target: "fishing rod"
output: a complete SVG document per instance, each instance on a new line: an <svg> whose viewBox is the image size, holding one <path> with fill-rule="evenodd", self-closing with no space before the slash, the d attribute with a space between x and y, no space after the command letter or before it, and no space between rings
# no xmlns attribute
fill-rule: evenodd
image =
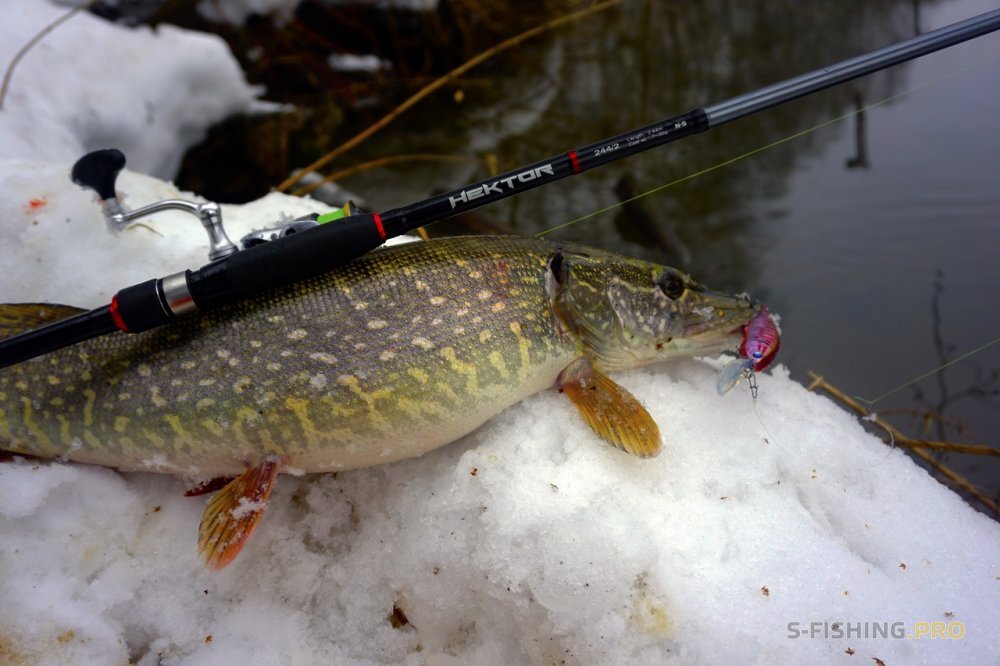
<svg viewBox="0 0 1000 666"><path fill-rule="evenodd" d="M210 263L195 271L187 270L124 288L113 297L110 304L0 341L0 369L92 338L114 332L141 333L195 313L237 301L320 274L373 250L390 238L546 184L709 129L737 119L995 31L1000 29L1000 8L842 62L539 161L384 213L359 213L348 206L324 215L307 216L285 226L244 237L241 251L226 237L217 205L170 200L126 213L115 195L114 181L126 162L119 151L108 150L87 154L73 166L73 182L97 191L111 225L120 229L138 217L172 207L197 215L210 235Z"/></svg>

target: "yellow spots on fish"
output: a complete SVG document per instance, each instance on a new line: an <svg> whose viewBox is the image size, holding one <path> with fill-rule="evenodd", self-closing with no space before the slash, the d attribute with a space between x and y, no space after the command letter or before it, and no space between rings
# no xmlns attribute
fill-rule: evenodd
<svg viewBox="0 0 1000 666"><path fill-rule="evenodd" d="M150 366L146 364L141 364L137 366L136 370L140 376L144 377L148 377L152 374Z"/></svg>
<svg viewBox="0 0 1000 666"><path fill-rule="evenodd" d="M486 300L490 298L491 294L490 290L480 290L475 296L480 300Z"/></svg>
<svg viewBox="0 0 1000 666"><path fill-rule="evenodd" d="M13 438L11 434L9 426L7 421L6 412L0 407L0 436L2 436L5 441L9 441Z"/></svg>
<svg viewBox="0 0 1000 666"><path fill-rule="evenodd" d="M462 398L458 395L448 383L444 382L436 382L436 391L442 396L446 398L454 405L461 405L463 402Z"/></svg>
<svg viewBox="0 0 1000 666"><path fill-rule="evenodd" d="M238 394L242 394L245 388L246 388L252 384L252 379L245 375L238 378L236 382L234 382L233 386L233 390Z"/></svg>
<svg viewBox="0 0 1000 666"><path fill-rule="evenodd" d="M80 379L85 382L90 382L93 378L92 374L89 370L85 370L80 374Z"/></svg>
<svg viewBox="0 0 1000 666"><path fill-rule="evenodd" d="M126 429L130 420L128 417L119 415L115 419L113 425L113 429L118 433L123 433Z"/></svg>
<svg viewBox="0 0 1000 666"><path fill-rule="evenodd" d="M434 346L432 342L423 337L416 337L411 340L411 344L420 348L424 350L431 350Z"/></svg>
<svg viewBox="0 0 1000 666"><path fill-rule="evenodd" d="M285 408L291 412L296 418L308 443L315 442L319 437L319 433L314 423L309 416L308 409L309 401L302 398L288 397L285 401Z"/></svg>
<svg viewBox="0 0 1000 666"><path fill-rule="evenodd" d="M325 352L315 352L310 354L309 358L314 361L318 361L327 365L333 365L337 363L337 358L332 354Z"/></svg>
<svg viewBox="0 0 1000 666"><path fill-rule="evenodd" d="M207 378L199 381L199 385L205 387L211 386L215 384L216 380L211 378Z"/></svg>
<svg viewBox="0 0 1000 666"><path fill-rule="evenodd" d="M70 420L65 416L60 414L56 417L60 424L59 433L60 443L64 445L70 445L72 442L72 437L70 431Z"/></svg>
<svg viewBox="0 0 1000 666"><path fill-rule="evenodd" d="M484 343L491 339L493 333L489 330L482 330L479 335L479 339L480 343Z"/></svg>
<svg viewBox="0 0 1000 666"><path fill-rule="evenodd" d="M506 380L510 378L510 373L501 353L495 350L488 355L488 359L492 367L494 367L499 373L502 378Z"/></svg>
<svg viewBox="0 0 1000 666"><path fill-rule="evenodd" d="M301 328L292 330L287 336L289 340L295 341L299 341L307 337L308 334L306 330Z"/></svg>
<svg viewBox="0 0 1000 666"><path fill-rule="evenodd" d="M259 349L263 346L262 345L261 341L257 340L251 340L249 343L251 348L258 349Z"/></svg>
<svg viewBox="0 0 1000 666"><path fill-rule="evenodd" d="M469 264L468 260L463 259L459 258L454 258L453 260L456 265L460 267L464 267L468 265Z"/></svg>
<svg viewBox="0 0 1000 666"><path fill-rule="evenodd" d="M429 290L429 286L427 282L420 278L417 278L414 283L414 287L418 290L423 291Z"/></svg>
<svg viewBox="0 0 1000 666"><path fill-rule="evenodd" d="M179 415L173 414L164 415L163 419L180 440L184 442L188 442L192 441L191 435L185 428Z"/></svg>
<svg viewBox="0 0 1000 666"><path fill-rule="evenodd" d="M83 409L83 425L87 428L92 427L94 422L93 417L93 409L96 398L96 392L89 388L82 391L85 398L85 403Z"/></svg>
<svg viewBox="0 0 1000 666"><path fill-rule="evenodd" d="M280 323L285 320L283 315L270 315L266 318L268 322L274 324Z"/></svg>
<svg viewBox="0 0 1000 666"><path fill-rule="evenodd" d="M202 398L195 403L196 409L200 410L207 409L215 405L216 401L211 398Z"/></svg>
<svg viewBox="0 0 1000 666"><path fill-rule="evenodd" d="M18 380L15 384L16 389L21 392L25 392L29 389L27 383L22 380Z"/></svg>
<svg viewBox="0 0 1000 666"><path fill-rule="evenodd" d="M160 449L164 447L166 443L162 436L158 432L144 427L141 434L144 436L154 449Z"/></svg>
<svg viewBox="0 0 1000 666"><path fill-rule="evenodd" d="M518 376L521 381L531 372L530 356L531 340L525 337L522 333L522 328L520 322L514 321L509 324L510 331L515 335L517 340L520 364L518 371Z"/></svg>
<svg viewBox="0 0 1000 666"><path fill-rule="evenodd" d="M366 324L367 328L373 330L378 330L386 327L389 325L387 321L380 319L369 320Z"/></svg>
<svg viewBox="0 0 1000 666"><path fill-rule="evenodd" d="M267 371L276 372L282 370L282 364L275 362L269 362L266 366Z"/></svg>
<svg viewBox="0 0 1000 666"><path fill-rule="evenodd" d="M94 435L93 431L86 429L82 435L82 443L85 443L89 447L96 449L101 448L102 444L100 440ZM73 450L81 448L81 440L77 439L73 439L70 449Z"/></svg>
<svg viewBox="0 0 1000 666"><path fill-rule="evenodd" d="M52 443L50 439L47 435L38 425L34 420L33 407L32 401L26 397L21 397L21 401L23 406L22 419L23 425L27 428L40 444L45 445L51 445Z"/></svg>
<svg viewBox="0 0 1000 666"><path fill-rule="evenodd" d="M309 378L309 382L311 387L318 390L323 388L328 384L328 380L325 374L321 373L318 373Z"/></svg>
<svg viewBox="0 0 1000 666"><path fill-rule="evenodd" d="M455 327L457 328L453 329L453 333L457 336L465 335L464 334L466 329L463 327Z"/></svg>
<svg viewBox="0 0 1000 666"><path fill-rule="evenodd" d="M187 371L194 370L198 365L193 361L185 361L181 363L181 369Z"/></svg>
<svg viewBox="0 0 1000 666"><path fill-rule="evenodd" d="M452 370L457 373L466 377L466 390L471 394L479 392L478 372L478 368L476 364L459 359L454 348L449 346L441 349L440 354L449 364Z"/></svg>
<svg viewBox="0 0 1000 666"><path fill-rule="evenodd" d="M353 306L355 310L359 311L364 310L368 307L368 303L364 301L355 302Z"/></svg>
<svg viewBox="0 0 1000 666"><path fill-rule="evenodd" d="M48 375L47 380L48 384L55 386L61 383L61 381L59 377L52 375Z"/></svg>
<svg viewBox="0 0 1000 666"><path fill-rule="evenodd" d="M482 323L483 319L482 317L477 315L471 320L473 324L477 324Z"/></svg>
<svg viewBox="0 0 1000 666"><path fill-rule="evenodd" d="M417 380L421 384L427 384L429 380L428 374L423 370L419 368L412 367L407 369L407 374Z"/></svg>
<svg viewBox="0 0 1000 666"><path fill-rule="evenodd" d="M158 385L153 385L151 388L150 397L152 404L156 407L160 408L164 407L168 405L168 401L160 395L160 390Z"/></svg>
<svg viewBox="0 0 1000 666"><path fill-rule="evenodd" d="M214 437L218 438L222 437L225 433L222 427L214 420L210 418L205 418L200 421L200 425Z"/></svg>
<svg viewBox="0 0 1000 666"><path fill-rule="evenodd" d="M470 271L468 275L472 279L478 279L482 278L482 272L478 270L472 270L474 271Z"/></svg>
<svg viewBox="0 0 1000 666"><path fill-rule="evenodd" d="M64 401L62 397L57 396L52 398L49 402L51 406L56 408L64 406ZM0 398L1 401L4 398Z"/></svg>
<svg viewBox="0 0 1000 666"><path fill-rule="evenodd" d="M492 312L497 313L503 311L506 307L504 301L499 301L494 303L491 308Z"/></svg>
<svg viewBox="0 0 1000 666"><path fill-rule="evenodd" d="M354 395L361 399L366 405L369 415L368 417L373 427L378 428L388 423L385 417L381 412L375 403L381 400L386 400L392 396L392 389L382 388L366 391L361 385L357 377L350 375L341 375L337 381L344 386Z"/></svg>
<svg viewBox="0 0 1000 666"><path fill-rule="evenodd" d="M446 299L440 296L431 296L430 301L431 305L436 305L434 306L440 305L444 303Z"/></svg>
<svg viewBox="0 0 1000 666"><path fill-rule="evenodd" d="M468 314L469 310L469 309L466 303L466 307L464 307L455 312L456 316L464 316Z"/></svg>
<svg viewBox="0 0 1000 666"><path fill-rule="evenodd" d="M393 360L396 356L395 352L389 350L385 350L380 353L379 358L382 362Z"/></svg>

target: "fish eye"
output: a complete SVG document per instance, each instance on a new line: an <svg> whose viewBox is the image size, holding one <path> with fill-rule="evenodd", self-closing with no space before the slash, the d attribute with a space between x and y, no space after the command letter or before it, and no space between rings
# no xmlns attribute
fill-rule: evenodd
<svg viewBox="0 0 1000 666"><path fill-rule="evenodd" d="M673 273L668 272L661 276L658 282L658 285L665 295L672 300L678 299L685 292L685 286L684 282L680 277Z"/></svg>

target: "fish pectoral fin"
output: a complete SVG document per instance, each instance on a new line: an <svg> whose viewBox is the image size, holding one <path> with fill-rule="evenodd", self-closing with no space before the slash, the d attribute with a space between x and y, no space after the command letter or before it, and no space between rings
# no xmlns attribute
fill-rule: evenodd
<svg viewBox="0 0 1000 666"><path fill-rule="evenodd" d="M658 426L647 411L634 396L607 376L592 367L586 359L579 359L562 371L557 382L558 389L569 397L591 429L600 437L617 448L642 458L654 457L661 452L661 439Z"/></svg>
<svg viewBox="0 0 1000 666"><path fill-rule="evenodd" d="M260 464L251 468L230 482L211 499L204 511L199 529L199 553L209 567L219 570L228 565L239 553L258 523L266 507L277 477L279 462L276 458L269 458Z"/></svg>

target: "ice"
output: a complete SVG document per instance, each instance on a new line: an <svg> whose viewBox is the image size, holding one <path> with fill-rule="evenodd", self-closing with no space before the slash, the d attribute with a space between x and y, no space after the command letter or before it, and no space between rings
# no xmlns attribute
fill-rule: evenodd
<svg viewBox="0 0 1000 666"><path fill-rule="evenodd" d="M281 475L259 528L235 562L221 572L208 571L197 558L197 528L207 497L184 498L184 481L160 474L124 474L88 466L22 460L0 464L0 662L42 664L271 664L275 663L544 664L874 663L876 657L889 665L1000 662L995 610L1000 606L1000 529L896 450L868 434L856 417L790 380L784 367L759 375L759 399L754 402L744 384L722 397L714 389L724 359L687 361L615 375L649 410L664 434L664 452L654 460L638 460L601 443L584 425L563 395L549 390L521 401L466 438L417 459L337 475ZM159 171L171 151L213 122L210 114L146 126L143 105L95 104L95 90L112 83L85 73L97 63L116 63L130 71L116 100L140 95L158 110L183 89L205 108L244 110L252 96L216 39L172 29L129 31L78 15L22 62L0 120L0 301L52 301L95 307L124 285L206 263L207 238L193 219L168 213L119 235L109 232L91 195L68 183L69 166L101 127L101 140L124 147L137 171ZM316 202L273 194L253 204L223 208L232 238L281 218L326 209ZM0 11L3 59L57 12L41 1L11 0ZM838 622L852 630L901 622L909 634L923 621L965 631L962 639L833 637ZM127 170L118 183L131 206L179 194L163 181ZM187 78L231 82L207 91ZM218 58L186 61L195 47Z"/></svg>

